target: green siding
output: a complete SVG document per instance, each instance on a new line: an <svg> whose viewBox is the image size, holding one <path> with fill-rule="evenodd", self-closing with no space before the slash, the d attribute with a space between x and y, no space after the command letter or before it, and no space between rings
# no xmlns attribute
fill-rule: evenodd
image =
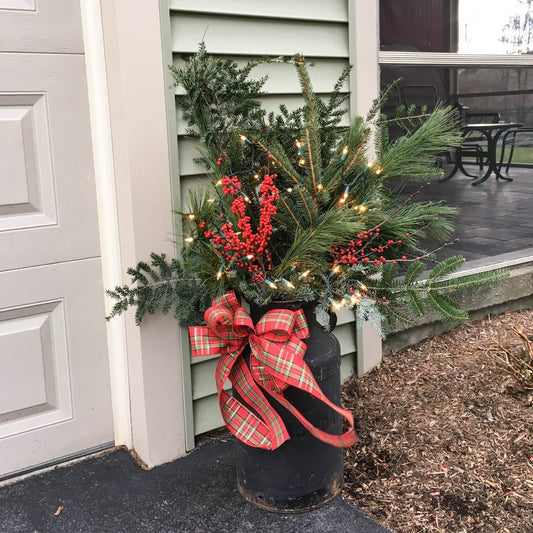
<svg viewBox="0 0 533 533"><path fill-rule="evenodd" d="M176 11L188 13L195 13L229 15L258 19L271 18L295 20L312 20L342 22L346 23L348 19L348 12L346 0L312 0L287 2L287 0L252 1L248 0L169 0L170 12Z"/></svg>
<svg viewBox="0 0 533 533"><path fill-rule="evenodd" d="M310 71L316 93L326 95L349 61L348 10L346 0L312 0L253 2L242 0L203 1L193 0L170 0L171 44L174 64L179 65L182 61L179 54L197 51L199 41L204 40L209 53L230 56L242 64L250 59L265 56L292 55L300 52L316 65ZM185 397L192 405L195 435L211 430L223 424L219 413L214 376L217 358L191 361L191 389ZM262 98L266 109L276 111L282 101L291 110L302 103L297 77L293 69L285 64L271 64L257 67L253 74L258 77L268 74L269 78L265 86L266 96ZM187 199L189 189L200 187L203 180L202 171L192 160L197 154L194 142L184 136L187 128L177 109L177 124L180 186L182 198ZM339 324L335 332L341 345L342 360L341 367L342 378L346 379L355 369L356 336L352 313L344 312L339 315ZM176 88L177 99L181 91Z"/></svg>

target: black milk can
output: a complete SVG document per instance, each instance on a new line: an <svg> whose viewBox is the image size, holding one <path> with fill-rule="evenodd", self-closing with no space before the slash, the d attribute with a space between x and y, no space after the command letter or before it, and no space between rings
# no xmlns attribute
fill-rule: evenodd
<svg viewBox="0 0 533 533"><path fill-rule="evenodd" d="M315 438L299 421L274 399L265 393L273 407L280 414L291 438L275 450L265 450L249 446L236 439L236 461L238 490L245 499L258 507L275 512L302 512L322 506L336 497L341 491L343 480L343 450ZM302 340L307 346L304 359L326 397L339 406L341 402L340 371L340 346L335 336L326 330L317 322L315 313L316 303L286 302L274 302L265 307L251 306L251 314L254 324L269 310L281 308L295 310L302 308L305 314L311 337ZM316 427L332 434L342 435L342 417L326 405L309 394L290 386L285 392L285 397Z"/></svg>

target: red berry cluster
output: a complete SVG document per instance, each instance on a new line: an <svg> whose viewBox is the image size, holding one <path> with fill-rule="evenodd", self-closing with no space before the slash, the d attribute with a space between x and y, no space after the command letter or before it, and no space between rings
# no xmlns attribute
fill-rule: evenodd
<svg viewBox="0 0 533 533"><path fill-rule="evenodd" d="M372 242L379 236L380 228L362 232L357 234L357 240L351 240L348 247L344 248L335 246L332 249L333 264L337 265L339 264L353 266L370 263L377 267L383 263L390 260L383 255L390 246L396 244L402 244L402 240L395 241L390 239L384 244L372 246ZM406 260L407 256L402 256L401 260ZM391 261L395 263L396 259Z"/></svg>
<svg viewBox="0 0 533 533"><path fill-rule="evenodd" d="M248 199L242 190L240 181L237 176L230 177L226 176L221 180L224 194L234 196L230 210L238 217L237 225L240 231L234 231L232 223L228 221L221 226L219 234L209 230L204 232L204 236L212 241L218 249L226 262L234 261L238 267L247 268L254 281L258 283L264 281L266 272L271 270L271 255L268 249L268 245L272 232L272 218L276 213L276 202L280 194L273 181L277 175L265 175L259 190L259 206L260 210L259 222L255 232L252 227L250 216L246 215L246 206Z"/></svg>

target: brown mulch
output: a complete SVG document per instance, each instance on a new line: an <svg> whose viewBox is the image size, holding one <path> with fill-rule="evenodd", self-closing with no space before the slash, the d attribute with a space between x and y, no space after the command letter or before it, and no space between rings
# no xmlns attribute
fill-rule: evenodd
<svg viewBox="0 0 533 533"><path fill-rule="evenodd" d="M495 356L504 354L503 347L515 355L525 343L512 328L518 325L529 335L533 335L533 310L501 314L469 323L385 357L381 366L362 378L352 378L343 388L343 405L353 410L357 419L360 442L346 451L344 496L350 499L366 514L397 533L419 532L533 533L533 391L527 382L520 381L504 369L504 364Z"/></svg>

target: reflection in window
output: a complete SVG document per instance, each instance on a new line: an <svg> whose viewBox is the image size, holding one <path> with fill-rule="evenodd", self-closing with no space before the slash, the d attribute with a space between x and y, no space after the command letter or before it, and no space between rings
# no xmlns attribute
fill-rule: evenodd
<svg viewBox="0 0 533 533"><path fill-rule="evenodd" d="M533 53L533 0L380 0L380 31L381 51L455 52L474 54L524 54Z"/></svg>
<svg viewBox="0 0 533 533"><path fill-rule="evenodd" d="M498 121L520 123L529 128L533 128L533 67L453 68L444 68L428 66L388 66L381 69L381 84L383 88L394 81L400 79L392 96L384 107L383 112L390 116L398 105L415 105L418 109L425 105L431 110L436 99L452 105L461 104L472 119L466 119L471 122L493 122L487 117L498 116ZM513 157L513 163L533 164L533 132L517 135L517 150Z"/></svg>
<svg viewBox="0 0 533 533"><path fill-rule="evenodd" d="M412 105L430 104L426 96L433 91L438 99L453 105L459 102L477 112L495 111L501 114L502 119L511 122L519 122L533 126L533 67L449 68L426 66L384 66L381 70L381 83L383 87L398 79L398 94L402 104ZM423 92L418 89L426 85L429 89Z"/></svg>

